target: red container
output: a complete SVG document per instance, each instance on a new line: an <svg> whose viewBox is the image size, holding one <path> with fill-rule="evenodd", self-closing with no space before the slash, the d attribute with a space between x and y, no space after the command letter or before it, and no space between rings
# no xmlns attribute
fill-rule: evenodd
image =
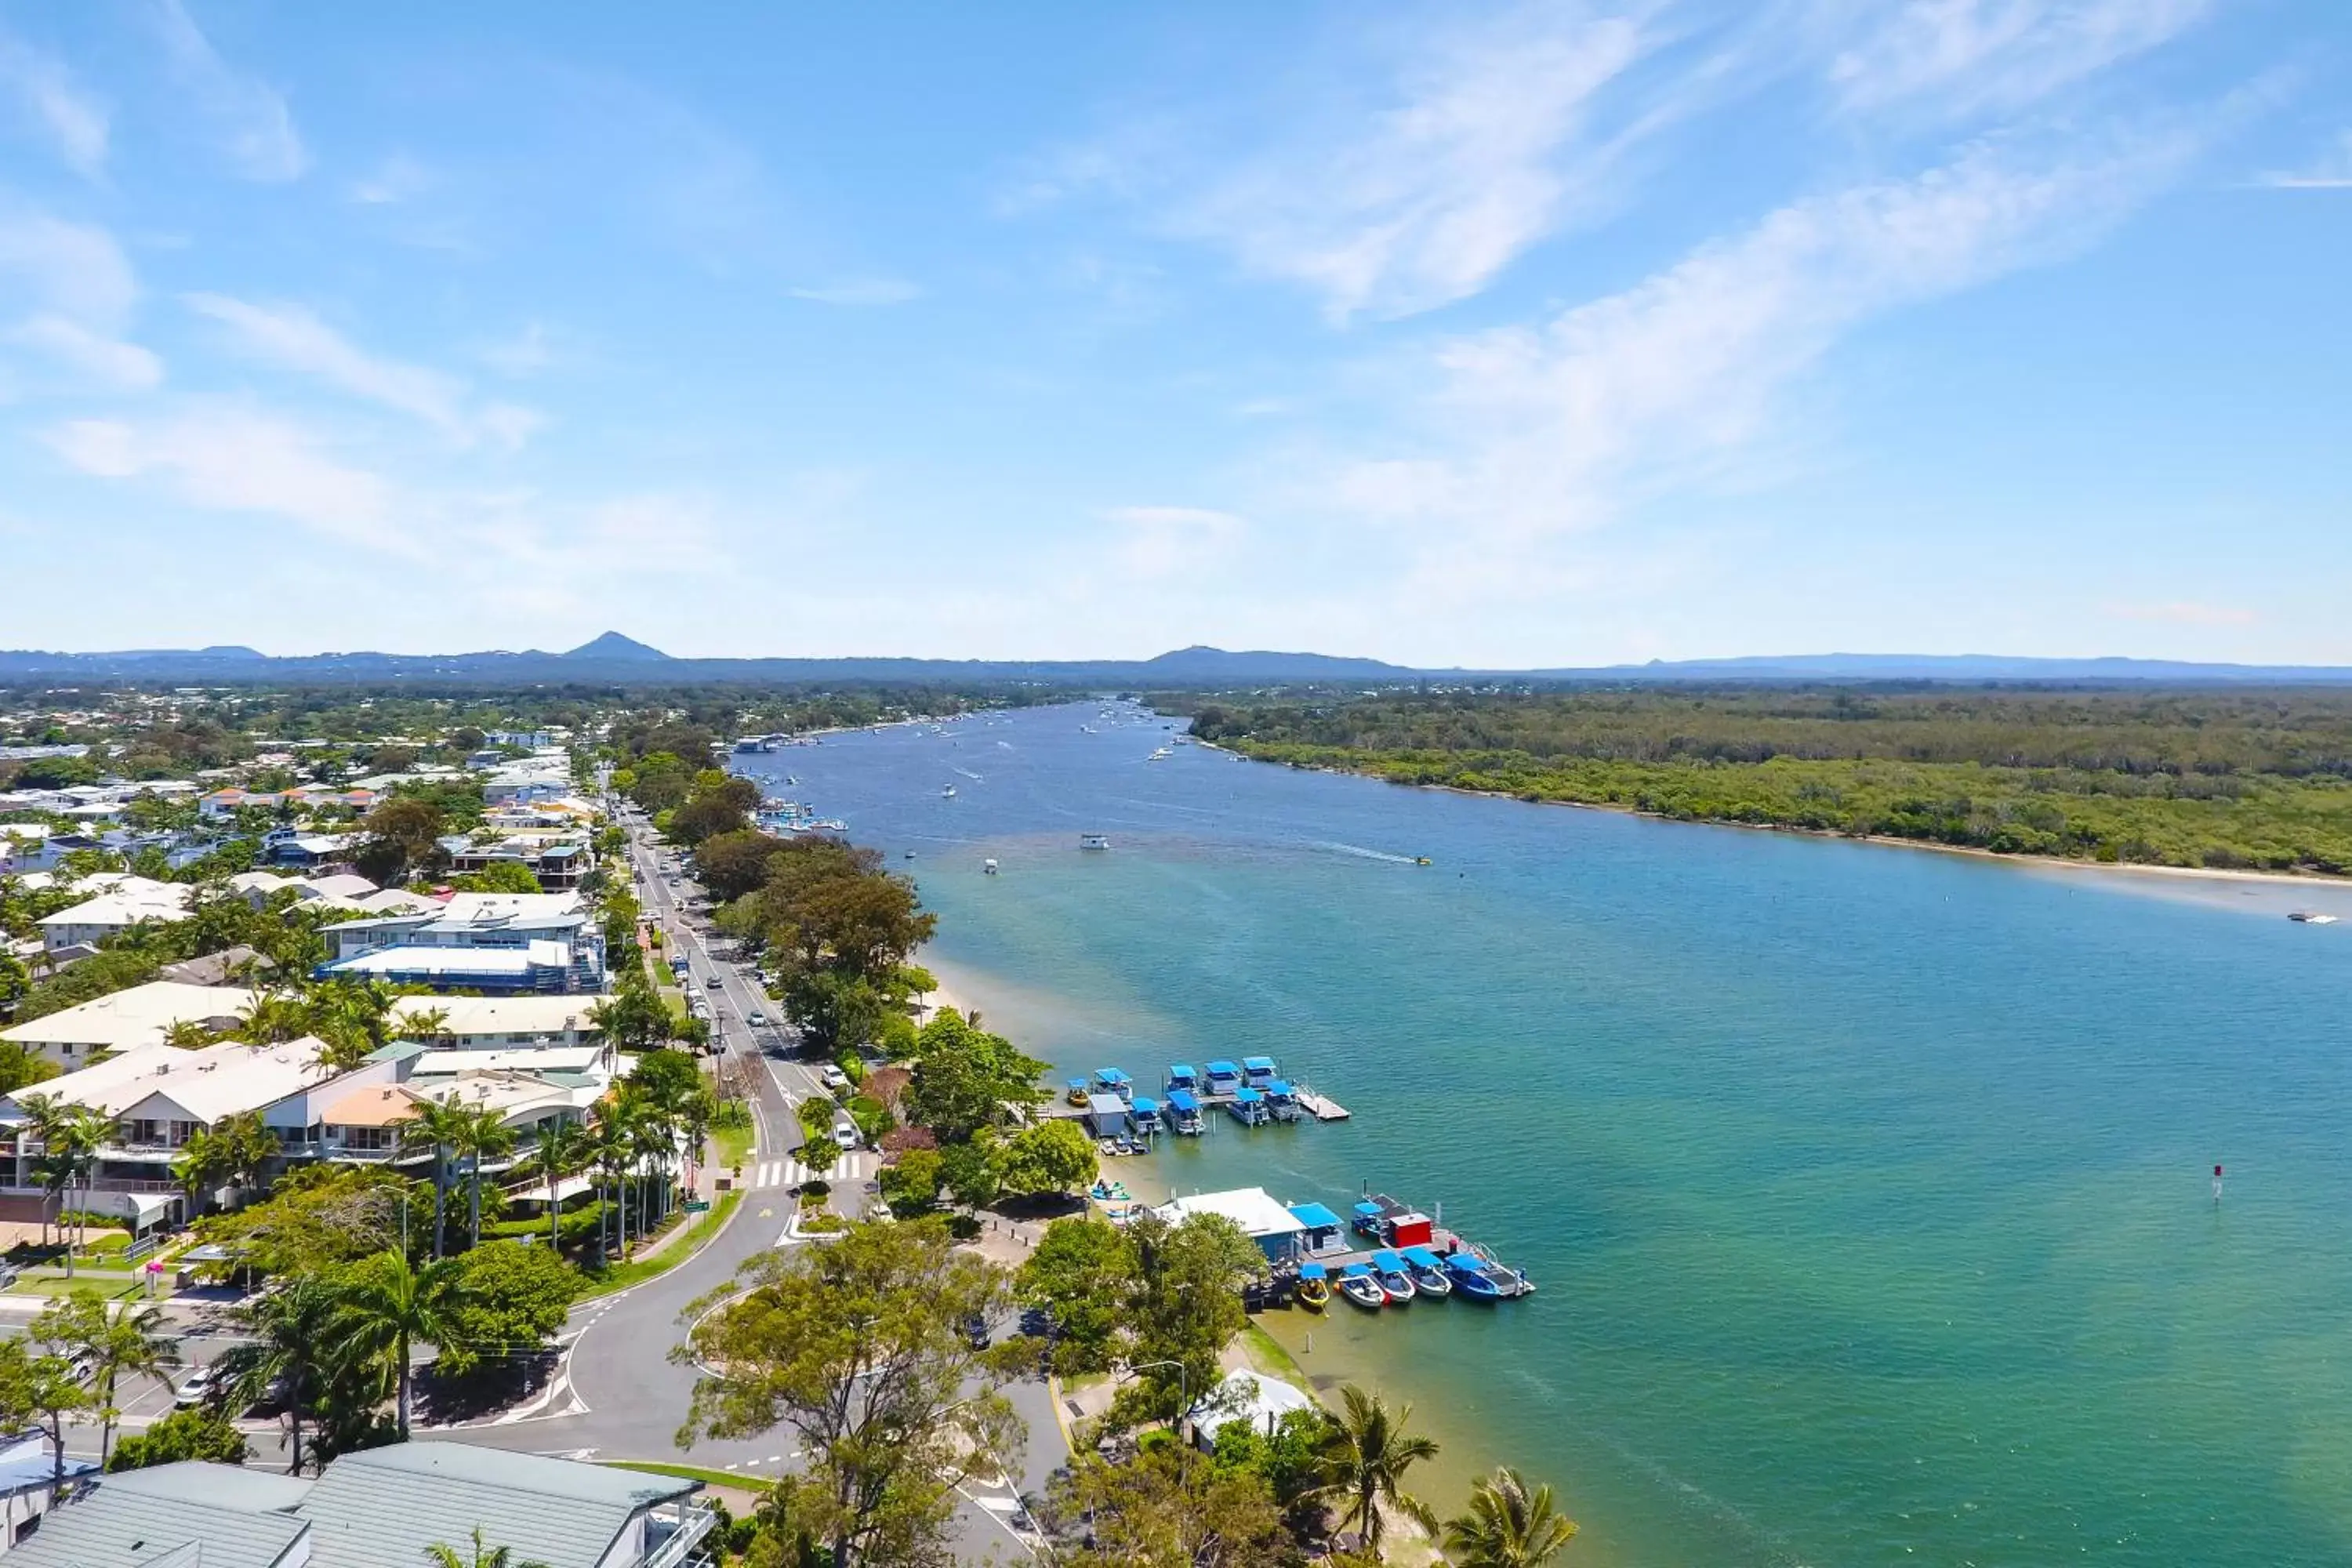
<svg viewBox="0 0 2352 1568"><path fill-rule="evenodd" d="M1433 1240L1433 1225L1430 1216L1415 1213L1395 1215L1390 1219L1388 1239L1392 1247L1400 1248L1412 1246L1431 1246Z"/></svg>

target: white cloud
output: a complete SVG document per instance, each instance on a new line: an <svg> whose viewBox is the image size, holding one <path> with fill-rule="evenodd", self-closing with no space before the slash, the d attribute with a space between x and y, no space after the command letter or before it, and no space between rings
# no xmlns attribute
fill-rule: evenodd
<svg viewBox="0 0 2352 1568"><path fill-rule="evenodd" d="M257 357L322 381L347 393L415 417L465 445L486 437L509 447L520 446L543 422L534 412L504 405L472 407L466 382L445 373L371 354L298 305L262 306L220 295L194 293L184 297L191 309L227 327L238 346Z"/></svg>
<svg viewBox="0 0 2352 1568"><path fill-rule="evenodd" d="M283 95L257 78L229 66L191 18L180 0L152 0L151 16L173 71L218 139L220 150L240 176L262 183L281 183L300 177L310 161Z"/></svg>
<svg viewBox="0 0 2352 1568"><path fill-rule="evenodd" d="M275 416L231 407L208 407L154 421L81 420L62 424L45 434L46 443L70 467L94 477L120 480L152 479L180 501L203 510L259 513L286 518L345 542L397 553L415 552L415 537L403 528L389 526L391 489L379 475L337 461L303 428Z"/></svg>
<svg viewBox="0 0 2352 1568"><path fill-rule="evenodd" d="M2352 189L2352 130L2340 132L2311 164L2298 171L2273 171L2263 175L2258 183L2277 189Z"/></svg>
<svg viewBox="0 0 2352 1568"><path fill-rule="evenodd" d="M1496 542L1525 542L1601 524L1660 489L1704 486L1773 430L1780 397L1850 332L1883 315L2073 253L2173 176L2200 143L2186 132L2121 138L2105 149L2037 157L2011 142L1981 141L1944 165L1913 178L1871 183L1783 206L1742 234L1710 244L1631 289L1565 310L1545 325L1455 337L1436 350L1421 449L1344 466L1328 480L1327 499L1346 514L1402 521L1445 520Z"/></svg>
<svg viewBox="0 0 2352 1568"><path fill-rule="evenodd" d="M1196 571L1227 555L1247 529L1245 519L1228 511L1185 507L1143 505L1109 509L1100 515L1118 531L1114 544L1116 560L1129 575L1147 579L1164 579Z"/></svg>
<svg viewBox="0 0 2352 1568"><path fill-rule="evenodd" d="M1407 44L1411 56L1383 102L1316 127L1307 137L1251 161L1173 216L1172 226L1227 246L1253 272L1300 281L1318 290L1334 320L1364 312L1395 318L1476 294L1518 255L1559 227L1611 154L1601 144L1580 146L1601 93L1663 41L1652 5L1637 5L1612 16L1575 0L1521 5L1478 26L1444 30Z"/></svg>
<svg viewBox="0 0 2352 1568"><path fill-rule="evenodd" d="M150 391L162 383L164 370L161 360L150 351L135 343L105 335L67 317L40 314L7 331L8 340L37 350L86 380L109 388L125 391Z"/></svg>
<svg viewBox="0 0 2352 1568"><path fill-rule="evenodd" d="M84 91L64 63L0 31L0 93L15 100L24 116L53 146L68 166L88 178L101 174L109 153L110 116L105 106Z"/></svg>
<svg viewBox="0 0 2352 1568"><path fill-rule="evenodd" d="M411 201L429 188L432 183L430 174L417 162L403 153L389 154L372 174L353 184L350 190L351 200L364 205L399 205Z"/></svg>
<svg viewBox="0 0 2352 1568"><path fill-rule="evenodd" d="M2018 108L2168 42L2214 13L2218 0L1909 0L1893 6L1881 0L1823 0L1825 10L1863 23L1865 34L1834 57L1829 75L1849 108L1873 110L1927 100L1959 112Z"/></svg>
<svg viewBox="0 0 2352 1568"><path fill-rule="evenodd" d="M128 319L139 293L135 275L119 246L105 229L64 221L38 212L0 205L0 275L15 274L26 296L47 309L83 321L118 325Z"/></svg>
<svg viewBox="0 0 2352 1568"><path fill-rule="evenodd" d="M847 280L829 285L792 288L786 291L793 298L821 303L846 306L885 306L907 302L922 297L922 288L906 280L883 278Z"/></svg>

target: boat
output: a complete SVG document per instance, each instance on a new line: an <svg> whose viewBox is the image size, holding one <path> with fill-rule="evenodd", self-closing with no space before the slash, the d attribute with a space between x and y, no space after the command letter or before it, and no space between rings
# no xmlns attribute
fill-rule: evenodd
<svg viewBox="0 0 2352 1568"><path fill-rule="evenodd" d="M1279 1122L1297 1122L1304 1114L1293 1087L1287 1081L1276 1079L1268 1082L1263 1090L1266 1113L1271 1120Z"/></svg>
<svg viewBox="0 0 2352 1568"><path fill-rule="evenodd" d="M1208 1062L1206 1070L1205 1091L1210 1097L1222 1097L1233 1094L1242 1086L1240 1069L1234 1062L1220 1059Z"/></svg>
<svg viewBox="0 0 2352 1568"><path fill-rule="evenodd" d="M1166 1125L1171 1131L1182 1136L1200 1136L1204 1131L1198 1100L1191 1091L1183 1089L1171 1089L1168 1094L1166 1104Z"/></svg>
<svg viewBox="0 0 2352 1568"><path fill-rule="evenodd" d="M1148 756L1147 761L1155 762L1164 760L1173 754L1171 747L1163 746L1157 749Z"/></svg>
<svg viewBox="0 0 2352 1568"><path fill-rule="evenodd" d="M983 860L983 872L987 875L995 875L998 871L998 862L993 857Z"/></svg>
<svg viewBox="0 0 2352 1568"><path fill-rule="evenodd" d="M1267 1112L1265 1095L1259 1090L1244 1087L1236 1090L1225 1105L1229 1114L1245 1126L1256 1127L1266 1120Z"/></svg>
<svg viewBox="0 0 2352 1568"><path fill-rule="evenodd" d="M1370 1266L1377 1282L1391 1302L1409 1302L1416 1293L1416 1288L1402 1257L1396 1251L1382 1249L1372 1254Z"/></svg>
<svg viewBox="0 0 2352 1568"><path fill-rule="evenodd" d="M1168 1066L1164 1088L1171 1091L1180 1089L1198 1093L1200 1081L1198 1071L1190 1064L1178 1063Z"/></svg>
<svg viewBox="0 0 2352 1568"><path fill-rule="evenodd" d="M2296 910L2289 913L2288 918L2294 922L2316 925L2326 925L2337 923L2338 917L2325 912L2306 910Z"/></svg>
<svg viewBox="0 0 2352 1568"><path fill-rule="evenodd" d="M1446 1271L1455 1292L1466 1300L1483 1302L1498 1301L1502 1293L1497 1284L1486 1274L1476 1259L1462 1253L1454 1253L1445 1258Z"/></svg>
<svg viewBox="0 0 2352 1568"><path fill-rule="evenodd" d="M1416 1290L1420 1295L1442 1298L1451 1296L1453 1286L1442 1258L1427 1247L1414 1246L1402 1249L1401 1255Z"/></svg>
<svg viewBox="0 0 2352 1568"><path fill-rule="evenodd" d="M1523 1272L1503 1265L1489 1253L1471 1242L1459 1241L1454 1250L1446 1255L1444 1261L1458 1292L1470 1300L1489 1300L1534 1293L1536 1286Z"/></svg>
<svg viewBox="0 0 2352 1568"><path fill-rule="evenodd" d="M954 785L944 786L941 792L941 798L956 798L957 791Z"/></svg>
<svg viewBox="0 0 2352 1568"><path fill-rule="evenodd" d="M1426 867L1433 865L1433 860L1428 857L1415 857L1413 863L1417 866Z"/></svg>
<svg viewBox="0 0 2352 1568"><path fill-rule="evenodd" d="M1369 1265L1358 1262L1345 1265L1336 1285L1340 1293L1356 1305L1369 1309L1378 1309L1386 1305L1389 1299L1388 1294L1372 1274Z"/></svg>
<svg viewBox="0 0 2352 1568"><path fill-rule="evenodd" d="M1085 1107L1088 1101L1088 1085L1085 1079L1073 1079L1066 1081L1066 1100L1067 1103L1075 1107Z"/></svg>
<svg viewBox="0 0 2352 1568"><path fill-rule="evenodd" d="M1106 851L1111 847L1108 836L1100 833L1085 833L1080 835L1079 847L1082 851Z"/></svg>
<svg viewBox="0 0 2352 1568"><path fill-rule="evenodd" d="M1327 1267L1319 1262L1308 1261L1299 1265L1294 1294L1301 1305L1312 1310L1320 1310L1327 1305L1331 1296Z"/></svg>
<svg viewBox="0 0 2352 1568"><path fill-rule="evenodd" d="M1107 1202L1115 1201L1123 1202L1129 1201L1129 1194L1122 1183L1111 1183L1097 1179L1090 1189L1089 1195L1097 1201Z"/></svg>
<svg viewBox="0 0 2352 1568"><path fill-rule="evenodd" d="M1352 1209L1351 1221L1354 1230L1389 1247L1433 1245L1434 1238L1434 1226L1431 1217L1386 1194L1370 1194Z"/></svg>
<svg viewBox="0 0 2352 1568"><path fill-rule="evenodd" d="M1244 1082L1249 1087L1263 1089L1278 1077L1277 1067L1274 1058L1266 1056L1250 1056L1243 1059Z"/></svg>
<svg viewBox="0 0 2352 1568"><path fill-rule="evenodd" d="M1136 1132L1144 1137L1164 1131L1160 1101L1147 1096L1134 1095L1130 1102L1131 1113ZM1149 1152L1147 1143L1138 1152Z"/></svg>
<svg viewBox="0 0 2352 1568"><path fill-rule="evenodd" d="M1093 1082L1095 1093L1116 1096L1123 1101L1132 1102L1133 1084L1129 1075L1117 1067L1104 1067L1096 1070Z"/></svg>

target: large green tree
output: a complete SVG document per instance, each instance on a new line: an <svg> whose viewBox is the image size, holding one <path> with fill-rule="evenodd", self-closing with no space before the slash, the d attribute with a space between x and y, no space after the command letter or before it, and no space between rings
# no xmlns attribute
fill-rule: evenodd
<svg viewBox="0 0 2352 1568"><path fill-rule="evenodd" d="M1405 1489L1405 1479L1412 1468L1437 1456L1436 1441L1410 1431L1411 1405L1391 1410L1381 1397L1350 1384L1343 1389L1332 1475L1325 1489L1339 1506L1342 1521L1359 1530L1369 1545L1377 1552L1391 1512L1411 1518L1435 1535L1439 1527L1433 1513Z"/></svg>
<svg viewBox="0 0 2352 1568"><path fill-rule="evenodd" d="M77 1362L88 1369L88 1384L100 1421L100 1463L111 1453L116 1424L121 1415L119 1399L125 1376L156 1376L179 1360L174 1338L164 1331L164 1315L160 1306L138 1305L112 1310L100 1291L85 1287L52 1302L35 1317L26 1332L41 1351Z"/></svg>
<svg viewBox="0 0 2352 1568"><path fill-rule="evenodd" d="M1444 1545L1451 1561L1460 1568L1540 1568L1560 1553L1578 1532L1578 1524L1558 1511L1549 1485L1529 1485L1517 1470L1506 1466L1475 1483L1465 1512L1445 1521L1443 1531Z"/></svg>
<svg viewBox="0 0 2352 1568"><path fill-rule="evenodd" d="M1055 1371L1066 1376L1108 1370L1123 1346L1121 1331L1139 1280L1135 1250L1124 1230L1103 1220L1087 1217L1055 1220L1018 1272L1017 1285L1023 1301L1045 1312L1052 1328L1051 1352Z"/></svg>
<svg viewBox="0 0 2352 1568"><path fill-rule="evenodd" d="M349 1267L337 1279L338 1307L332 1321L354 1360L374 1369L378 1388L394 1395L398 1437L404 1442L410 1434L413 1396L413 1347L422 1342L447 1351L459 1342L457 1313L464 1304L459 1259L440 1259L417 1269L399 1252L385 1252Z"/></svg>

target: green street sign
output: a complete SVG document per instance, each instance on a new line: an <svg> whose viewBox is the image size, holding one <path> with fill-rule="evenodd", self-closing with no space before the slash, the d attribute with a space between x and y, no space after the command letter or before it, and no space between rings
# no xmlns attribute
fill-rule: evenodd
<svg viewBox="0 0 2352 1568"><path fill-rule="evenodd" d="M687 1213L708 1211L711 1205L708 1200L690 1198L684 1201L683 1207Z"/></svg>

